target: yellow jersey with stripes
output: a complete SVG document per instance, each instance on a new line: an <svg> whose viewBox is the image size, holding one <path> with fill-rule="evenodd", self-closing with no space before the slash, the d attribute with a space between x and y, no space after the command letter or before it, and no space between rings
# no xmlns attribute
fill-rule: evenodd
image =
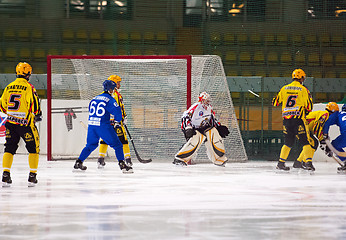
<svg viewBox="0 0 346 240"><path fill-rule="evenodd" d="M25 78L18 78L11 83L5 88L0 101L0 107L1 111L8 115L7 121L11 123L24 126L33 125L34 123L34 117L37 115L42 115L39 99L36 90L33 85L28 82Z"/></svg>
<svg viewBox="0 0 346 240"><path fill-rule="evenodd" d="M120 107L121 108L122 116L122 120L124 120L127 115L126 114L124 105L123 100L123 98L121 94L115 89L115 90L112 95Z"/></svg>
<svg viewBox="0 0 346 240"><path fill-rule="evenodd" d="M330 113L326 110L324 110L319 111L314 111L310 113L306 116L306 118L308 125L309 131L314 134L319 141L323 140L323 127L325 123L328 119L330 115Z"/></svg>
<svg viewBox="0 0 346 240"><path fill-rule="evenodd" d="M304 86L298 81L294 80L293 82L282 87L276 97L272 101L272 106L278 106L282 103L282 116L284 119L299 118L305 118L306 114L312 111L313 105L312 97L308 89Z"/></svg>

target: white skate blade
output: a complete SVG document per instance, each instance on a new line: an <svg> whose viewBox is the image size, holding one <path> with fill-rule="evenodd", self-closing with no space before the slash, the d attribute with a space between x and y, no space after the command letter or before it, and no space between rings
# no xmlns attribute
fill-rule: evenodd
<svg viewBox="0 0 346 240"><path fill-rule="evenodd" d="M301 169L303 170L299 173L304 174L314 175L315 170L314 172L314 170L309 170Z"/></svg>
<svg viewBox="0 0 346 240"><path fill-rule="evenodd" d="M28 182L28 187L34 187L38 184L37 183Z"/></svg>
<svg viewBox="0 0 346 240"><path fill-rule="evenodd" d="M85 170L77 169L73 169L72 172L77 173L81 173L87 171Z"/></svg>
<svg viewBox="0 0 346 240"><path fill-rule="evenodd" d="M4 188L9 187L12 185L10 183L2 182L2 187L6 187Z"/></svg>
<svg viewBox="0 0 346 240"><path fill-rule="evenodd" d="M127 169L123 169L122 172L124 174L130 174L134 173L133 169L131 169L127 171L125 170Z"/></svg>
<svg viewBox="0 0 346 240"><path fill-rule="evenodd" d="M97 163L97 168L100 169L104 169L104 165L102 165L99 163Z"/></svg>

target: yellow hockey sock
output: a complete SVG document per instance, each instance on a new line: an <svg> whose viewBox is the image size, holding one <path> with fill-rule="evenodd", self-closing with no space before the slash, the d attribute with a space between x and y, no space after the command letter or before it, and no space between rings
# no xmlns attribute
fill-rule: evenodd
<svg viewBox="0 0 346 240"><path fill-rule="evenodd" d="M30 172L36 173L37 171L39 159L39 154L35 153L29 153L28 160L29 162Z"/></svg>
<svg viewBox="0 0 346 240"><path fill-rule="evenodd" d="M285 162L288 157L288 156L290 152L291 148L286 145L283 145L281 149L280 158L280 160L278 161Z"/></svg>
<svg viewBox="0 0 346 240"><path fill-rule="evenodd" d="M106 144L100 144L99 151L99 156L101 157L105 157L106 153L107 153L108 145Z"/></svg>
<svg viewBox="0 0 346 240"><path fill-rule="evenodd" d="M13 162L13 155L11 153L5 152L3 156L3 162L2 167L3 165L3 170L6 171L10 172L11 167Z"/></svg>
<svg viewBox="0 0 346 240"><path fill-rule="evenodd" d="M315 151L311 146L312 145L307 145L303 146L303 149L302 154L304 154L304 162L307 162L312 161L313 156Z"/></svg>
<svg viewBox="0 0 346 240"><path fill-rule="evenodd" d="M130 158L131 157L130 152L129 144L124 144L123 147L124 154L125 158Z"/></svg>

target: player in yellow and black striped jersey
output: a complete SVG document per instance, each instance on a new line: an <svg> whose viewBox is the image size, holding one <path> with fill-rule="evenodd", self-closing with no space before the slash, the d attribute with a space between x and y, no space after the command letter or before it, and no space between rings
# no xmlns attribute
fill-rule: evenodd
<svg viewBox="0 0 346 240"><path fill-rule="evenodd" d="M305 72L301 69L297 69L292 72L292 76L293 82L282 87L280 91L272 102L272 106L278 106L282 103L283 131L285 138L285 142L281 150L280 157L277 165L277 169L288 171L291 168L284 166L290 152L290 151L294 144L296 136L299 136L299 141L303 147L302 153L307 161L307 166L312 166L312 158L314 151L310 145L308 140L309 132L306 121L306 115L313 109L313 103L311 95L308 89L303 84L306 78Z"/></svg>
<svg viewBox="0 0 346 240"><path fill-rule="evenodd" d="M6 131L6 140L3 158L3 176L2 178L3 186L9 186L12 182L10 175L10 171L12 164L14 155L18 148L18 144L21 137L25 142L26 149L29 153L29 163L30 171L28 181L28 186L34 186L37 182L36 176L39 158L39 135L35 123L42 120L41 116L42 116L39 99L36 90L33 85L28 82L32 73L32 68L28 63L20 62L16 67L16 79L6 87L0 100L0 110L6 114L7 114L7 122L5 123Z"/></svg>
<svg viewBox="0 0 346 240"><path fill-rule="evenodd" d="M119 91L119 90L121 86L121 82L122 80L120 76L116 75L112 75L107 79L116 83L117 85L112 95L113 96L120 107L122 112L122 118L123 120L119 123L112 123L114 124L114 128L116 132L119 139L123 145L123 149L125 158L125 162L128 166L132 166L129 144L124 125L125 124L127 115L126 116L125 107L123 102L123 98ZM104 158L106 154L108 146L102 139L100 142L99 153L98 164L99 168L101 168L105 165Z"/></svg>
<svg viewBox="0 0 346 240"><path fill-rule="evenodd" d="M331 154L331 150L326 145L323 135L324 134L322 130L323 130L324 125L331 115L339 111L339 109L338 105L334 102L329 102L326 106L325 110L315 111L310 112L307 116L306 119L308 126L310 134L308 138L310 144L314 150L315 152L317 148L320 143L322 149L325 151L328 156ZM293 166L295 168L304 168L304 162L306 162L306 158L305 160L302 152L294 163Z"/></svg>

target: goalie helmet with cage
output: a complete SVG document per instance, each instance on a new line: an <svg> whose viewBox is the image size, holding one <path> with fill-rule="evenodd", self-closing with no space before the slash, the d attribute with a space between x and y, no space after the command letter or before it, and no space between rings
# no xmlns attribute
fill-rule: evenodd
<svg viewBox="0 0 346 240"><path fill-rule="evenodd" d="M16 69L16 75L19 76L27 76L32 74L32 69L31 65L25 62L21 62L17 64Z"/></svg>
<svg viewBox="0 0 346 240"><path fill-rule="evenodd" d="M333 113L339 111L339 109L338 105L334 102L329 102L326 106L326 107L325 109L330 112Z"/></svg>
<svg viewBox="0 0 346 240"><path fill-rule="evenodd" d="M346 105L345 103L342 107L342 111L345 112L346 112Z"/></svg>
<svg viewBox="0 0 346 240"><path fill-rule="evenodd" d="M206 106L210 105L211 100L210 95L206 92L201 92L199 96L198 101L202 103L205 107Z"/></svg>
<svg viewBox="0 0 346 240"><path fill-rule="evenodd" d="M113 81L109 80L105 80L103 83L104 92L105 91L107 92L113 90L116 88L116 83Z"/></svg>

